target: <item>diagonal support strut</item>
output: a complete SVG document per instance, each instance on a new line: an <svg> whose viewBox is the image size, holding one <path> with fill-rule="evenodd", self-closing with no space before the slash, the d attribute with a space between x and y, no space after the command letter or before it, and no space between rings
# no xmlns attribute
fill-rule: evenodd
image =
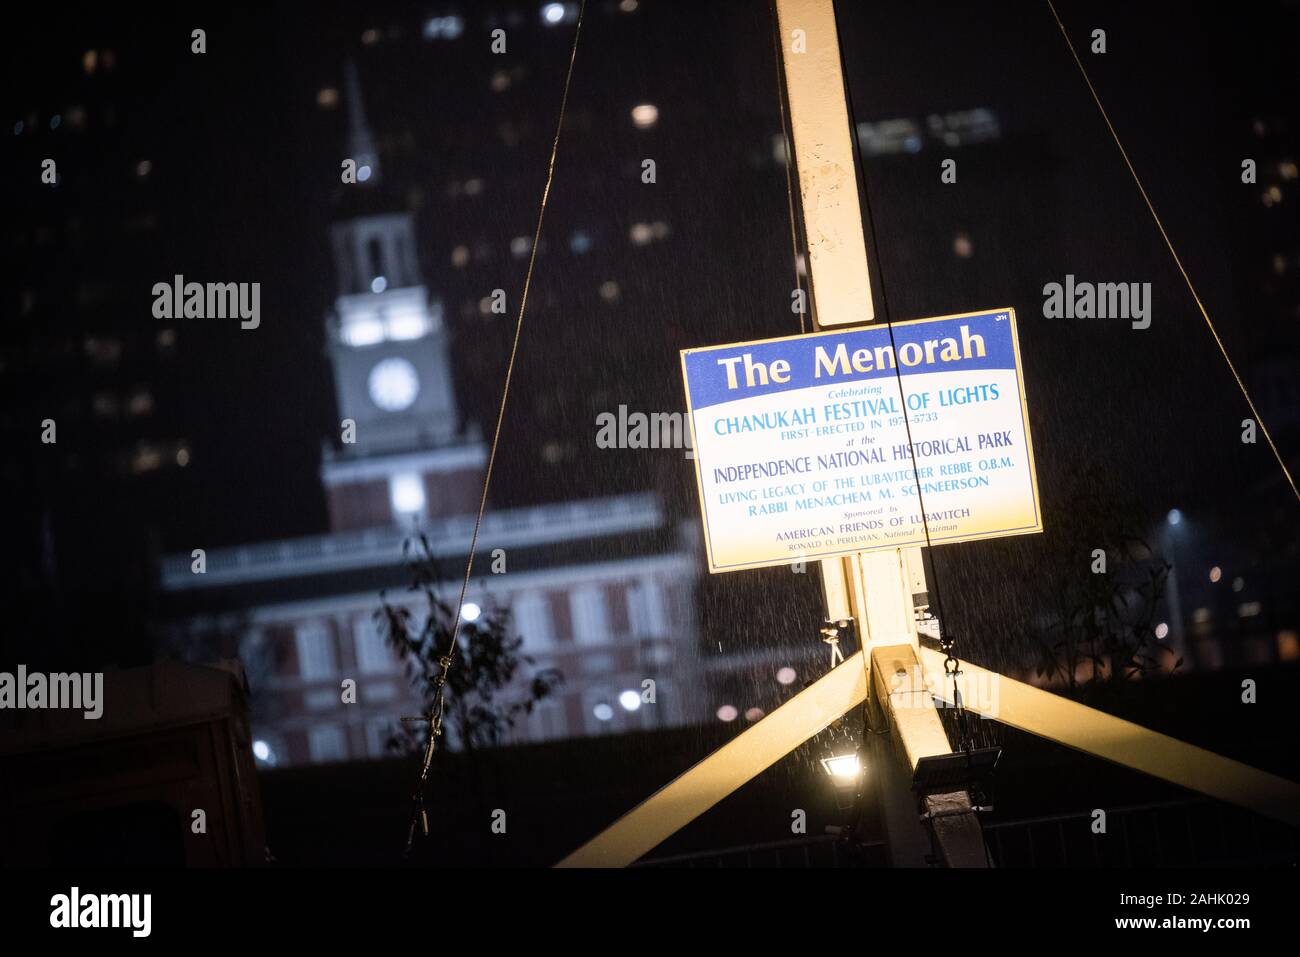
<svg viewBox="0 0 1300 957"><path fill-rule="evenodd" d="M558 863L558 867L626 867L862 701L867 695L867 677L861 650L807 688L651 796Z"/></svg>
<svg viewBox="0 0 1300 957"><path fill-rule="evenodd" d="M964 681L997 681L999 690L996 707L990 707L977 695L964 696L966 709L1075 749L1281 821L1300 827L1300 785L1044 690L963 661ZM866 698L868 688L860 650L830 673L671 782L559 862L558 867L626 867ZM919 657L928 676L943 675L943 654L923 647ZM937 691L944 686L940 680L929 685Z"/></svg>

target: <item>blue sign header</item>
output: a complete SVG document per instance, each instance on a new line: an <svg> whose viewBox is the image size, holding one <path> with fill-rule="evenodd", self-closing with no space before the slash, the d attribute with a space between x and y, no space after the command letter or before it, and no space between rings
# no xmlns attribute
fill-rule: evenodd
<svg viewBox="0 0 1300 957"><path fill-rule="evenodd" d="M893 323L892 332L886 323L807 335L683 351L682 355L691 408L697 410L722 403L796 389L923 373L1016 368L1015 337L1009 309L981 314Z"/></svg>

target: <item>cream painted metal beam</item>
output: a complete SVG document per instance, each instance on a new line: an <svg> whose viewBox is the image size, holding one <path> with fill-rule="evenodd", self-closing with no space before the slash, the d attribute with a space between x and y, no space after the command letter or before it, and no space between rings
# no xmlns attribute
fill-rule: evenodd
<svg viewBox="0 0 1300 957"><path fill-rule="evenodd" d="M875 317L862 224L844 80L832 0L777 0L777 12L794 154L809 257L809 269L816 321L819 328L872 322Z"/></svg>
<svg viewBox="0 0 1300 957"><path fill-rule="evenodd" d="M776 5L792 138L791 156L800 192L807 247L813 318L817 329L874 322L875 316L852 140L854 135L847 109L839 42L832 0L777 0ZM863 646L916 641L911 594L926 591L919 548L911 548L822 560L822 579L828 619L855 618Z"/></svg>
<svg viewBox="0 0 1300 957"><path fill-rule="evenodd" d="M878 775L889 771L892 795L886 796L881 809L885 815L891 861L894 866L925 866L931 848L920 822L916 796L912 790L912 782L921 758L947 755L953 751L941 721L913 644L907 643L870 648L874 700L889 732L887 741L894 753L890 755L884 746L873 749L873 753L886 759L873 763L868 772ZM987 867L988 858L982 832L967 793L959 790L926 797L926 810L935 817L930 821L934 842L944 862L953 867Z"/></svg>
<svg viewBox="0 0 1300 957"><path fill-rule="evenodd" d="M865 699L868 685L861 651L847 658L836 668L651 796L558 863L556 867L623 867L629 865Z"/></svg>
<svg viewBox="0 0 1300 957"><path fill-rule="evenodd" d="M1089 754L1295 826L1300 826L1300 785L1055 694L962 661L963 703L967 710ZM938 651L922 647L921 658L927 681L936 695L943 696L949 683L942 679L944 655Z"/></svg>
<svg viewBox="0 0 1300 957"><path fill-rule="evenodd" d="M949 754L953 751L935 706L933 693L924 680L915 647L909 643L872 648L871 656L874 691L887 716L891 734L896 734L903 749L909 771L914 774L921 758Z"/></svg>

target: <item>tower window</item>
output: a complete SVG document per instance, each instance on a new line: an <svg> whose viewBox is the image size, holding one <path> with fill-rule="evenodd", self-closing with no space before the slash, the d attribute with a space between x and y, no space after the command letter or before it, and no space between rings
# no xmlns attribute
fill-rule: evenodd
<svg viewBox="0 0 1300 957"><path fill-rule="evenodd" d="M378 236L369 240L367 244L367 261L369 268L368 273L370 277L382 279L384 273L383 262L382 245Z"/></svg>
<svg viewBox="0 0 1300 957"><path fill-rule="evenodd" d="M424 512L426 501L424 488L421 476L417 473L401 473L390 478L390 498L394 512L402 517L419 517Z"/></svg>

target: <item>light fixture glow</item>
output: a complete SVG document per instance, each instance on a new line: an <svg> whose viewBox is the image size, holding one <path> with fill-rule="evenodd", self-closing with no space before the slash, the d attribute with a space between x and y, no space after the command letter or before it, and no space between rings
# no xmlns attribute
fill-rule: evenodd
<svg viewBox="0 0 1300 957"><path fill-rule="evenodd" d="M1154 632L1157 639L1162 640L1168 636L1169 632L1169 627L1167 623L1161 622L1156 627Z"/></svg>
<svg viewBox="0 0 1300 957"><path fill-rule="evenodd" d="M473 602L465 602L461 608L461 614L462 620L469 622L476 622L481 615L481 609L479 605Z"/></svg>
<svg viewBox="0 0 1300 957"><path fill-rule="evenodd" d="M797 674L794 668L786 666L778 670L776 676L776 680L783 685L790 685L796 680Z"/></svg>
<svg viewBox="0 0 1300 957"><path fill-rule="evenodd" d="M1179 509L1175 508L1170 510L1167 516L1167 521L1169 525L1176 526L1180 524L1183 518L1182 512Z"/></svg>
<svg viewBox="0 0 1300 957"><path fill-rule="evenodd" d="M724 722L730 722L735 720L739 713L737 708L730 704L726 704L718 708L716 715L718 719Z"/></svg>
<svg viewBox="0 0 1300 957"><path fill-rule="evenodd" d="M267 761L271 754L271 750L268 744L263 740L255 740L252 747L255 758L260 761Z"/></svg>
<svg viewBox="0 0 1300 957"><path fill-rule="evenodd" d="M371 283L371 288L372 292L377 294L385 291L388 284L385 276L376 276Z"/></svg>
<svg viewBox="0 0 1300 957"><path fill-rule="evenodd" d="M563 3L546 3L542 9L542 18L547 24L552 25L560 23L565 18L565 7Z"/></svg>
<svg viewBox="0 0 1300 957"><path fill-rule="evenodd" d="M601 721L608 721L612 719L614 715L613 708L608 704L603 702L596 705L593 709L593 713L596 718Z"/></svg>
<svg viewBox="0 0 1300 957"><path fill-rule="evenodd" d="M392 476L390 487L391 504L395 512L401 515L414 515L423 511L425 506L425 493L421 477L415 473L404 473Z"/></svg>
<svg viewBox="0 0 1300 957"><path fill-rule="evenodd" d="M618 700L619 704L627 711L632 712L638 710L642 703L640 694L633 690L629 689L620 693Z"/></svg>
<svg viewBox="0 0 1300 957"><path fill-rule="evenodd" d="M840 782L850 781L856 778L862 767L857 752L852 752L830 756L821 759L822 766L830 776Z"/></svg>

